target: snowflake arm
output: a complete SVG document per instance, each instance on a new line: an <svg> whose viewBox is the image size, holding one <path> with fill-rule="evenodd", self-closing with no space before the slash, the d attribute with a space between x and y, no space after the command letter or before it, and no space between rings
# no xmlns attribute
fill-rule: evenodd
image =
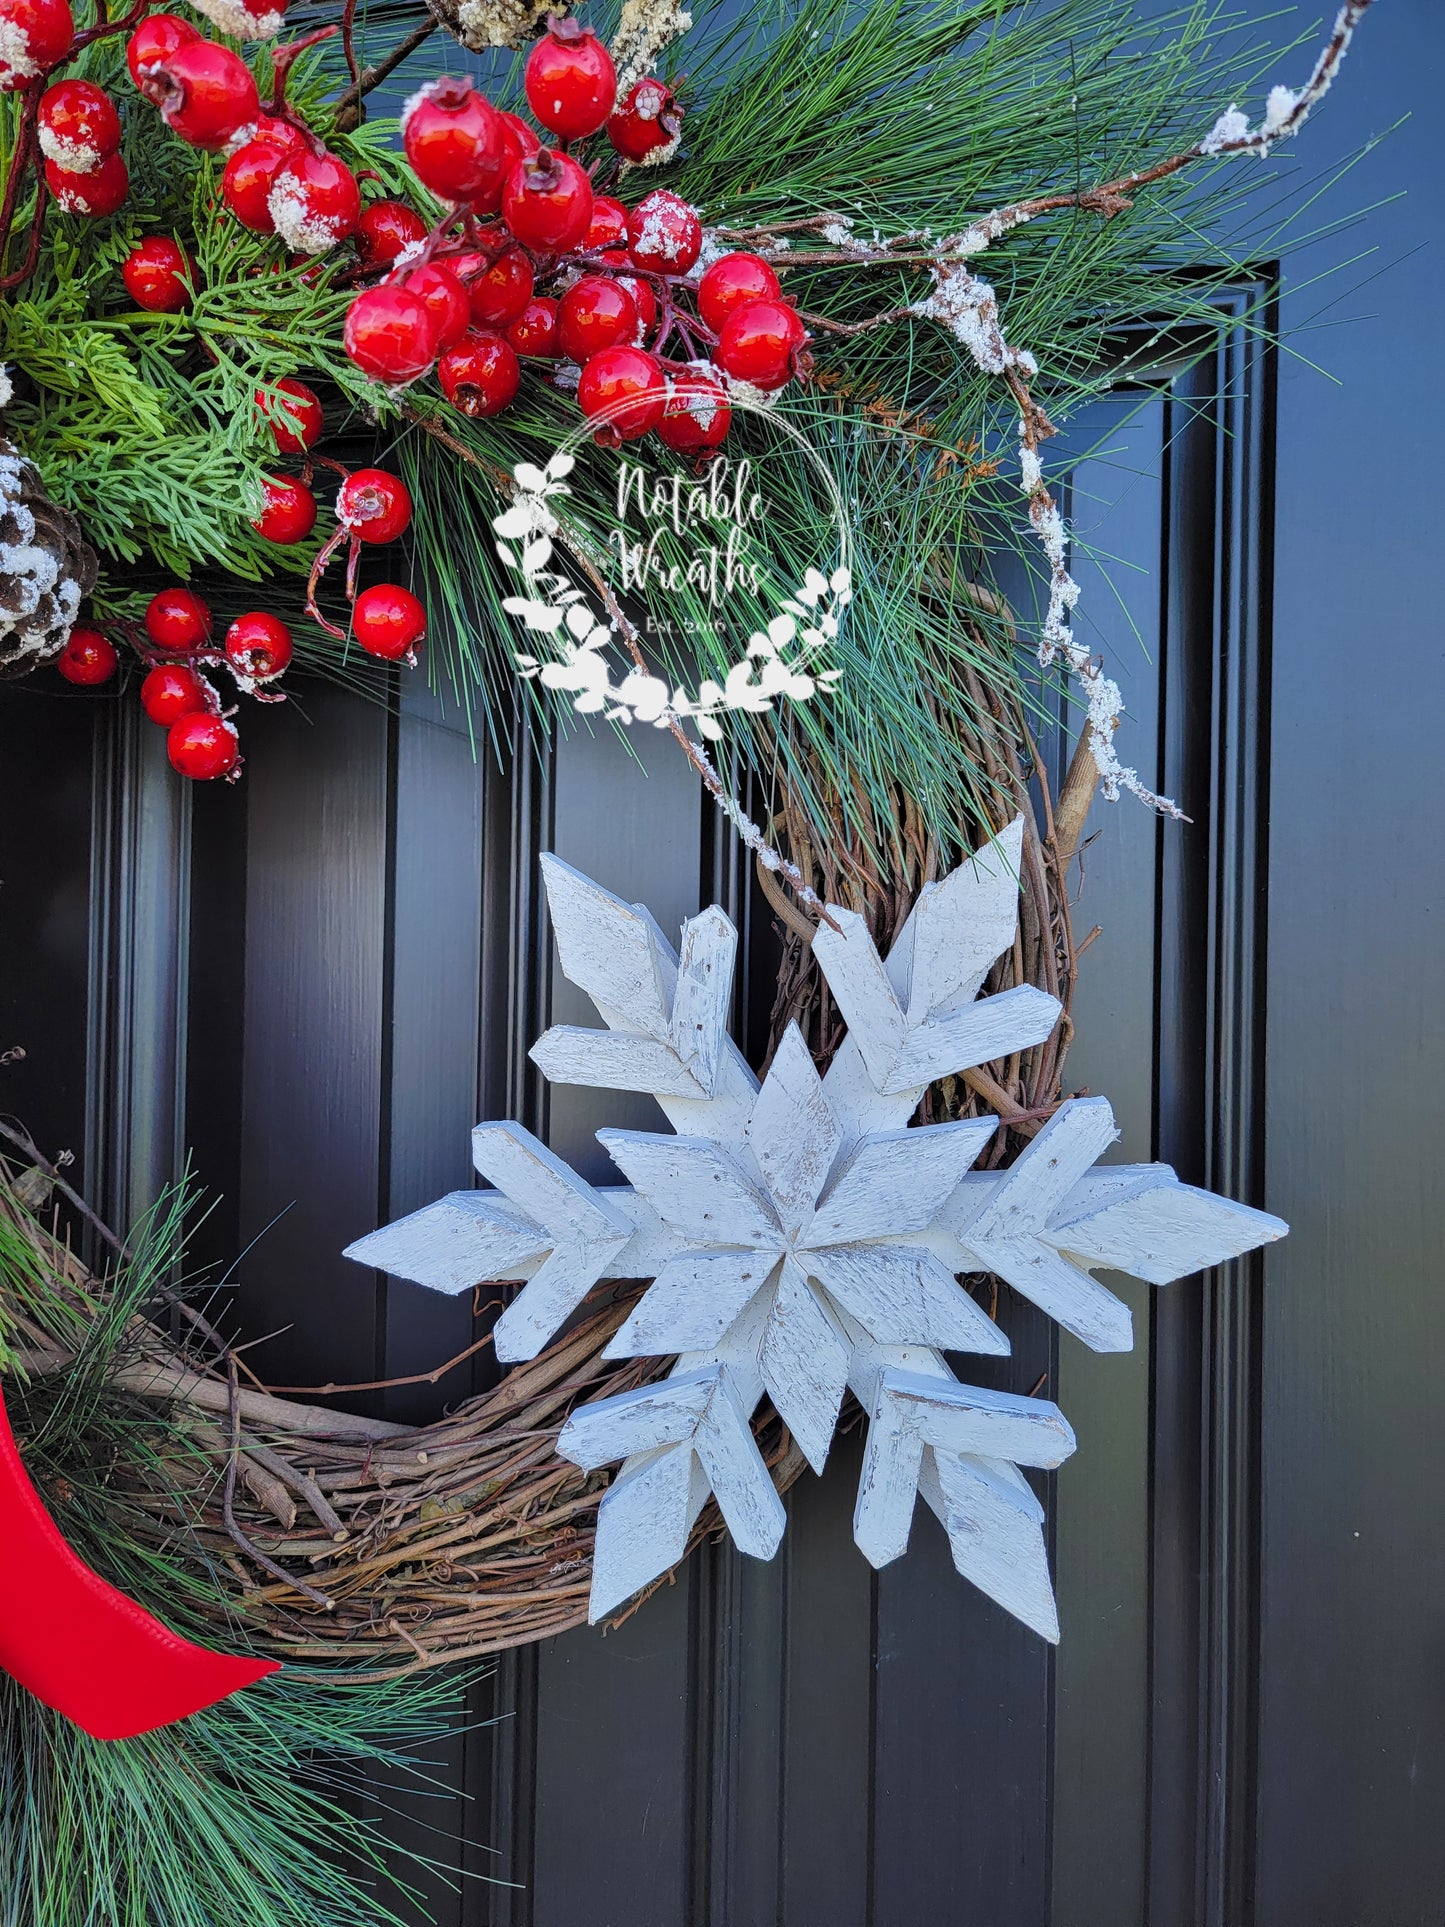
<svg viewBox="0 0 1445 1927"><path fill-rule="evenodd" d="M1128 1309L1090 1274L1108 1266L1160 1284L1282 1236L1279 1220L1180 1183L1166 1166L1095 1167L1118 1133L1105 1099L1065 1102L1009 1170L975 1172L998 1119L909 1126L929 1082L1041 1042L1059 1018L1059 1004L1031 987L980 997L990 965L1015 941L1022 822L921 896L885 960L861 920L835 907L813 948L850 1030L822 1078L795 1026L786 1031L761 1086L725 1029L738 939L719 908L687 920L676 953L645 909L622 901L551 856L542 862L562 968L592 998L606 1029L549 1029L531 1054L551 1080L654 1093L673 1133L603 1130L597 1136L629 1183L593 1188L515 1122L479 1125L473 1159L494 1189L454 1194L354 1243L346 1255L442 1291L464 1291L489 1278L522 1284L495 1327L499 1359L533 1357L604 1277L652 1281L606 1348L608 1357L674 1356L668 1379L575 1409L558 1437L558 1453L587 1470L622 1461L598 1509L590 1617L602 1617L677 1563L709 1495L743 1551L771 1557L785 1518L750 1425L767 1395L814 1469L821 1473L849 1387L869 1418L854 1537L875 1566L905 1550L919 1493L945 1526L957 1571L1047 1639L1058 1638L1039 1501L1019 1467L1053 1470L1074 1449L1073 1433L1056 1405L959 1383L941 1353L1006 1354L1009 1342L957 1278L992 1271L1097 1351L1130 1347Z"/></svg>

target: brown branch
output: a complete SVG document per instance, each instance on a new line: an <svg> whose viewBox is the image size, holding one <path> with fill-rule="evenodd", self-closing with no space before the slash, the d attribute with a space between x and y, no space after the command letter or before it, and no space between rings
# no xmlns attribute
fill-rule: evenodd
<svg viewBox="0 0 1445 1927"><path fill-rule="evenodd" d="M234 1358L227 1360L229 1434L229 1446L223 1483L222 1514L226 1529L236 1546L256 1564L282 1582L298 1591L328 1612L333 1610L333 1603L327 1595L306 1581L287 1572L285 1568L259 1550L241 1528L235 1518L234 1501L241 1445L239 1388Z"/></svg>
<svg viewBox="0 0 1445 1927"><path fill-rule="evenodd" d="M337 126L343 132L353 131L363 118L362 100L383 81L437 30L438 21L429 18L405 37L385 56L357 74L353 68L353 84L341 95L336 104Z"/></svg>

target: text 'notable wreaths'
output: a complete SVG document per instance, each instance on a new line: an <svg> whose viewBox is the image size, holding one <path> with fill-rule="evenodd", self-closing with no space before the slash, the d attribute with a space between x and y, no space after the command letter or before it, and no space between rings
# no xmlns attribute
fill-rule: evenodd
<svg viewBox="0 0 1445 1927"><path fill-rule="evenodd" d="M774 615L749 631L742 652L720 677L704 677L695 693L650 668L636 624L623 614L619 597L659 586L665 594L689 587L719 613L735 589L755 596L760 586L758 565L746 555L745 533L762 508L753 463L718 457L702 479L662 475L620 459L616 488L617 524L608 534L616 590L595 578L604 613L599 615L586 591L553 564L559 523L549 503L572 492L566 480L577 463L567 443L541 468L527 461L514 466L515 496L492 523L499 559L520 576L520 592L506 596L501 606L535 635L553 638L555 653L549 660L521 648L513 656L520 675L570 697L576 713L668 728L687 718L712 741L724 736L721 718L727 711L768 712L779 698L801 703L832 690L842 672L825 661L852 596L851 540L844 503L832 473L798 430L769 415L803 452L824 482L838 536L837 552L826 570L809 565L799 588L779 598ZM659 557L660 537L702 528L708 538L702 552L684 563ZM621 681L615 680L605 650L621 639L633 662ZM625 523L629 508L639 516L643 532L636 536ZM732 405L768 415L769 411L735 395Z"/></svg>

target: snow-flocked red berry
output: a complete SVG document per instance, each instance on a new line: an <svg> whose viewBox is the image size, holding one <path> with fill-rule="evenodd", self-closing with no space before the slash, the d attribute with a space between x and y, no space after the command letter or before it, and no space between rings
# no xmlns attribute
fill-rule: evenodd
<svg viewBox="0 0 1445 1927"><path fill-rule="evenodd" d="M263 503L261 512L250 524L265 540L288 547L304 540L313 530L317 514L317 504L310 488L301 480L279 475L263 477Z"/></svg>
<svg viewBox="0 0 1445 1927"><path fill-rule="evenodd" d="M753 301L774 301L780 296L780 283L772 267L759 256L745 252L733 252L716 259L703 274L697 290L697 307L702 320L714 333L719 333L732 310Z"/></svg>
<svg viewBox="0 0 1445 1927"><path fill-rule="evenodd" d="M627 225L628 211L622 203L611 197L594 195L592 215L580 252L600 255L614 265L624 265L630 260L627 251Z"/></svg>
<svg viewBox="0 0 1445 1927"><path fill-rule="evenodd" d="M651 283L640 276L620 274L616 278L619 285L626 289L632 298L639 317L638 341L640 341L656 322L658 311L656 297Z"/></svg>
<svg viewBox="0 0 1445 1927"><path fill-rule="evenodd" d="M516 165L507 179L501 206L505 223L517 240L539 252L560 253L570 252L582 242L590 224L594 197L589 176L572 157L541 147L536 153Z"/></svg>
<svg viewBox="0 0 1445 1927"><path fill-rule="evenodd" d="M666 397L660 367L653 356L632 346L616 346L594 355L581 370L577 400L584 415L591 419L602 416L596 439L608 445L640 438L659 423Z"/></svg>
<svg viewBox="0 0 1445 1927"><path fill-rule="evenodd" d="M0 0L0 91L13 91L48 71L69 52L75 36L73 17L67 0Z"/></svg>
<svg viewBox="0 0 1445 1927"><path fill-rule="evenodd" d="M268 207L278 235L296 252L315 255L324 254L355 231L361 216L360 189L354 173L338 157L328 151L298 150L287 158L275 173L268 198Z"/></svg>
<svg viewBox="0 0 1445 1927"><path fill-rule="evenodd" d="M403 203L393 200L380 200L365 209L357 225L356 240L361 261L368 267L390 267L403 252L424 240L427 232L426 224L416 211Z"/></svg>
<svg viewBox="0 0 1445 1927"><path fill-rule="evenodd" d="M401 119L403 141L408 160L421 183L442 199L465 203L494 190L502 179L509 152L497 112L467 79L443 75L426 83L405 105Z"/></svg>
<svg viewBox="0 0 1445 1927"><path fill-rule="evenodd" d="M411 523L412 501L408 490L400 478L378 468L355 470L342 484L335 503L336 518L351 536L370 544L387 543L400 537Z"/></svg>
<svg viewBox="0 0 1445 1927"><path fill-rule="evenodd" d="M184 714L170 728L167 741L167 753L173 767L182 775L192 780L214 780L231 775L240 762L238 734L231 723L207 710Z"/></svg>
<svg viewBox="0 0 1445 1927"><path fill-rule="evenodd" d="M530 261L520 247L509 248L469 281L468 287L471 320L480 328L505 328L522 313L532 298L534 286L534 272Z"/></svg>
<svg viewBox="0 0 1445 1927"><path fill-rule="evenodd" d="M499 334L471 329L438 363L438 380L449 401L463 414L476 419L491 416L506 408L515 397L521 377L516 352Z"/></svg>
<svg viewBox="0 0 1445 1927"><path fill-rule="evenodd" d="M192 296L193 266L180 246L171 236L152 235L138 244L122 263L122 279L129 294L139 307L152 312L175 313L187 308Z"/></svg>
<svg viewBox="0 0 1445 1927"><path fill-rule="evenodd" d="M132 80L139 88L142 83L141 68L166 59L183 44L201 38L192 22L171 13L157 12L144 18L130 36L127 45L127 63Z"/></svg>
<svg viewBox="0 0 1445 1927"><path fill-rule="evenodd" d="M597 352L622 344L630 345L635 342L639 323L638 311L630 293L615 280L600 274L583 275L561 297L558 314L559 337L563 353L581 365Z"/></svg>
<svg viewBox="0 0 1445 1927"><path fill-rule="evenodd" d="M255 83L247 64L233 50L200 38L184 42L163 58L140 65L140 89L159 109L168 126L183 140L208 152L224 149L256 122L261 109Z"/></svg>
<svg viewBox="0 0 1445 1927"><path fill-rule="evenodd" d="M121 145L121 126L118 112L107 94L91 81L67 78L48 87L38 103L36 129L43 156L71 174L93 171Z"/></svg>
<svg viewBox="0 0 1445 1927"><path fill-rule="evenodd" d="M665 445L678 452L696 453L717 448L726 437L730 427L731 409L726 391L719 381L703 373L689 371L679 375L672 381L656 433Z"/></svg>
<svg viewBox="0 0 1445 1927"><path fill-rule="evenodd" d="M749 301L733 310L723 325L712 359L730 376L769 393L783 387L794 373L801 372L800 360L807 335L795 311L782 300Z"/></svg>
<svg viewBox="0 0 1445 1927"><path fill-rule="evenodd" d="M207 683L191 667L181 664L160 664L150 670L141 684L140 699L146 715L152 722L168 728L183 716L209 710L213 693Z"/></svg>
<svg viewBox="0 0 1445 1927"><path fill-rule="evenodd" d="M402 284L407 291L421 299L431 312L437 324L437 348L443 352L461 338L469 324L471 311L467 291L449 268L438 262L432 262L420 268L406 272Z"/></svg>
<svg viewBox="0 0 1445 1927"><path fill-rule="evenodd" d="M607 123L608 137L614 148L631 162L641 163L656 155L660 157L676 146L681 133L682 108L666 84L654 78L643 78L634 84Z"/></svg>
<svg viewBox="0 0 1445 1927"><path fill-rule="evenodd" d="M124 204L129 186L129 177L124 160L118 152L107 156L95 169L80 173L72 173L47 160L45 164L46 183L58 209L64 213L85 217L105 217L113 214Z"/></svg>
<svg viewBox="0 0 1445 1927"><path fill-rule="evenodd" d="M225 35L239 39L273 38L283 27L287 0L193 0L193 4Z"/></svg>
<svg viewBox="0 0 1445 1927"><path fill-rule="evenodd" d="M506 332L506 338L518 356L528 358L553 359L559 356L558 321L559 304L555 298L535 297L517 319L511 323Z"/></svg>
<svg viewBox="0 0 1445 1927"><path fill-rule="evenodd" d="M300 455L313 446L324 431L324 416L319 398L307 385L292 377L283 377L271 385L281 399L276 401L266 390L258 389L254 395L258 410L269 422L275 446L281 454Z"/></svg>
<svg viewBox="0 0 1445 1927"><path fill-rule="evenodd" d="M211 631L211 612L207 603L195 592L181 585L159 591L151 600L145 614L146 631L152 645L163 652L173 654L189 653L202 647L208 642Z"/></svg>
<svg viewBox="0 0 1445 1927"><path fill-rule="evenodd" d="M352 613L352 632L360 646L369 653L384 660L414 662L414 647L425 635L426 620L423 606L410 591L398 585L383 583L367 588L357 597Z"/></svg>
<svg viewBox="0 0 1445 1927"><path fill-rule="evenodd" d="M267 612L254 611L241 614L228 628L224 644L226 656L233 672L242 685L270 682L282 674L292 661L293 647L290 631L284 622Z"/></svg>
<svg viewBox="0 0 1445 1927"><path fill-rule="evenodd" d="M268 201L279 169L291 158L292 148L269 136L259 136L243 144L230 157L223 172L221 184L221 198L246 228L258 233L273 233L276 227Z"/></svg>
<svg viewBox="0 0 1445 1927"><path fill-rule="evenodd" d="M118 658L115 648L100 632L92 628L78 627L72 630L56 661L56 665L62 677L73 684L81 686L94 686L108 681L117 668Z"/></svg>
<svg viewBox="0 0 1445 1927"><path fill-rule="evenodd" d="M357 294L348 309L343 328L343 346L349 358L365 374L391 387L407 384L427 372L436 359L438 348L438 323L427 303L402 285L388 284Z"/></svg>
<svg viewBox="0 0 1445 1927"><path fill-rule="evenodd" d="M578 140L598 131L608 120L616 101L616 72L609 52L593 32L573 17L549 16L549 30L535 43L525 67L524 84L529 105L540 124L565 141Z"/></svg>
<svg viewBox="0 0 1445 1927"><path fill-rule="evenodd" d="M701 251L702 235L701 223L696 210L670 190L658 189L646 196L630 213L628 219L628 242L632 260L638 267L659 273L686 274L696 262Z"/></svg>

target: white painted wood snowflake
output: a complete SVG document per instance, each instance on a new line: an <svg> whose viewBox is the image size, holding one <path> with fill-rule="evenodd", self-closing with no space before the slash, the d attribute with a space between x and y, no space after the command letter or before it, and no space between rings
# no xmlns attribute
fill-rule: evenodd
<svg viewBox="0 0 1445 1927"><path fill-rule="evenodd" d="M1279 1219L1183 1184L1166 1165L1094 1167L1118 1132L1104 1098L1066 1101L1007 1171L972 1172L998 1119L908 1127L928 1083L1043 1041L1060 1015L1056 1001L1030 986L979 998L989 966L1014 941L1022 825L925 890L884 961L860 917L836 908L813 949L850 1029L826 1076L820 1078L796 1026L788 1030L761 1085L726 1032L737 932L716 906L685 923L677 954L644 908L628 905L551 856L542 863L564 973L590 995L608 1029L551 1028L530 1053L551 1081L654 1093L674 1134L603 1130L597 1136L631 1184L598 1190L517 1123L481 1123L473 1134L475 1167L495 1189L457 1192L350 1245L347 1256L445 1293L500 1279L524 1283L494 1329L500 1360L533 1358L605 1277L653 1280L607 1349L610 1357L677 1356L669 1378L574 1410L557 1450L585 1470L623 1461L600 1505L590 1609L595 1621L677 1563L709 1492L742 1551L770 1558L784 1533L785 1513L752 1435L751 1417L766 1393L816 1471L822 1471L847 1387L867 1412L868 1434L853 1531L875 1567L903 1553L918 1492L943 1522L958 1571L1048 1640L1059 1637L1039 1503L1020 1467L1054 1468L1074 1450L1074 1435L1056 1404L961 1384L941 1353L1006 1354L1008 1339L956 1281L960 1273L995 1273L1096 1351L1130 1349L1129 1310L1089 1273L1108 1266L1161 1285L1284 1235Z"/></svg>

